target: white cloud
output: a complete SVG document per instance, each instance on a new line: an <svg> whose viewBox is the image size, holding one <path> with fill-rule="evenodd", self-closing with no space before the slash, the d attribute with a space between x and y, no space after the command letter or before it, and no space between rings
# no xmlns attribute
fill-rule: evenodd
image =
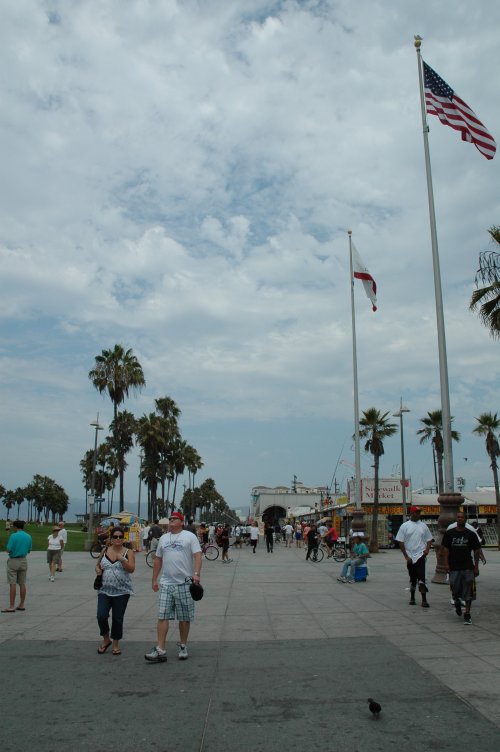
<svg viewBox="0 0 500 752"><path fill-rule="evenodd" d="M8 471L4 484L17 485L29 479L41 444L25 435L32 420L50 448L54 434L61 437L61 459L46 460L74 494L79 492L78 460L90 442L87 425L97 409L110 409L93 391L87 377L95 354L119 341L134 349L146 370L147 391L129 407L139 413L151 410L154 397L170 392L182 409L190 439L208 459L205 469L229 495L260 482L285 482L291 477L290 456L312 473L330 473L316 464L318 431L325 430L332 457L352 424L351 342L347 228L378 283L379 311L374 316L361 290L356 290L361 407L396 408L401 394L412 406L408 425L440 404L434 300L414 33L424 36L423 54L499 137L500 107L493 70L500 10L494 2L455 3L453 8L389 3L218 1L204 3L89 1L78 4L30 0L0 8L0 63L4 72L0 124L3 180L0 189L1 322L3 335L1 399L8 408L2 449ZM474 414L496 408L497 347L467 308L479 252L488 246L487 227L497 222L498 158L491 163L433 117L429 123L448 346L452 410L461 431L471 430ZM225 447L229 420L242 434L254 435L256 419L270 428L304 419L303 432L311 431L308 453L285 447L269 479L270 465L257 460L277 450L259 433L258 452L247 463L254 475L234 475L240 456L209 465L218 439ZM226 452L250 451L235 438ZM484 470L483 449L472 444ZM210 438L204 433L207 420L214 430ZM23 446L23 463L13 458ZM280 440L288 443L293 427Z"/></svg>

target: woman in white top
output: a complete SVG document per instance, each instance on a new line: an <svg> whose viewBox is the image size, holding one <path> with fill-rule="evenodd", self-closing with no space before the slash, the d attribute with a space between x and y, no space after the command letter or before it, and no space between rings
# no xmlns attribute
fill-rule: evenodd
<svg viewBox="0 0 500 752"><path fill-rule="evenodd" d="M121 655L119 643L123 635L123 624L125 612L130 596L134 594L130 575L135 571L135 555L133 550L124 548L124 530L117 526L111 529L108 547L101 554L97 562L95 572L103 575L103 583L98 593L97 620L99 625L102 641L96 652L103 655L112 644L112 654L116 656ZM109 614L111 610L112 616L111 631L109 627Z"/></svg>
<svg viewBox="0 0 500 752"><path fill-rule="evenodd" d="M52 533L48 537L47 562L49 566L49 578L52 583L55 579L55 573L61 562L61 553L64 547L63 541L60 535L60 531L58 526L54 526Z"/></svg>

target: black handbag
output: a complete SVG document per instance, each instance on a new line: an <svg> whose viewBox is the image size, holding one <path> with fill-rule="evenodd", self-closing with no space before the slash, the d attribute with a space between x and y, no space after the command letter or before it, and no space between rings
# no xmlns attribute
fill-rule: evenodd
<svg viewBox="0 0 500 752"><path fill-rule="evenodd" d="M93 588L96 590L102 589L101 588L103 584L103 577L102 573L97 575L94 581Z"/></svg>

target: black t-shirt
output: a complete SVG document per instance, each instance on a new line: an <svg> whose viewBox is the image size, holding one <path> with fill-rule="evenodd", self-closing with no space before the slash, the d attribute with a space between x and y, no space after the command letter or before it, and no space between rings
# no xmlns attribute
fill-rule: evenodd
<svg viewBox="0 0 500 752"><path fill-rule="evenodd" d="M448 561L450 570L470 570L474 568L471 552L480 548L480 544L478 539L476 533L466 528L460 532L457 528L452 528L444 533L442 541L442 545L448 549Z"/></svg>
<svg viewBox="0 0 500 752"><path fill-rule="evenodd" d="M316 545L317 541L317 537L318 535L317 530L313 529L312 529L308 531L307 535L308 545L312 546Z"/></svg>
<svg viewBox="0 0 500 752"><path fill-rule="evenodd" d="M266 525L268 526L265 526L264 533L266 538L273 538L274 528L274 527L270 525Z"/></svg>

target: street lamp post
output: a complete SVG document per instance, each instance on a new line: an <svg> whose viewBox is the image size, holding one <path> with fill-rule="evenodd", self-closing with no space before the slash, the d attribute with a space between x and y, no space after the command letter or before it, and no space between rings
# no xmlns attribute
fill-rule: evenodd
<svg viewBox="0 0 500 752"><path fill-rule="evenodd" d="M402 497L403 518L403 522L405 522L407 517L406 488L405 468L404 457L404 446L403 423L403 413L407 413L411 411L407 408L403 407L402 398L400 398L400 407L399 411L393 414L393 417L399 417L400 421L400 431L401 453L401 475Z"/></svg>
<svg viewBox="0 0 500 752"><path fill-rule="evenodd" d="M140 461L139 477L138 500L138 508L137 515L140 520L141 508L141 499L142 477L142 466L144 455L142 451L141 451L139 455Z"/></svg>
<svg viewBox="0 0 500 752"><path fill-rule="evenodd" d="M87 543L89 551L93 541L93 519L95 499L95 487L96 465L97 454L98 432L99 430L103 430L103 427L99 425L99 414L98 412L96 421L91 423L90 425L95 428L95 439L92 470L91 489L91 494L88 500L89 504L89 511L88 530Z"/></svg>

